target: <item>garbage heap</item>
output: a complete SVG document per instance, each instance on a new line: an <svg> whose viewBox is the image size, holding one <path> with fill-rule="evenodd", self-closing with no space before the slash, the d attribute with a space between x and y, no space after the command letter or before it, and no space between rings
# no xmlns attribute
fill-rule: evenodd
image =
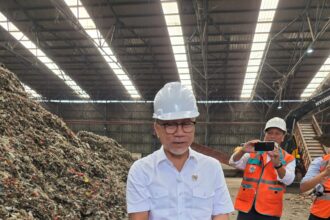
<svg viewBox="0 0 330 220"><path fill-rule="evenodd" d="M50 113L37 103L29 98L15 75L6 69L0 68L0 219L110 219L119 220L126 219L125 194L125 184L128 170L133 160L130 154L114 140L87 132L81 132L77 135L71 130L66 125L60 118Z"/></svg>

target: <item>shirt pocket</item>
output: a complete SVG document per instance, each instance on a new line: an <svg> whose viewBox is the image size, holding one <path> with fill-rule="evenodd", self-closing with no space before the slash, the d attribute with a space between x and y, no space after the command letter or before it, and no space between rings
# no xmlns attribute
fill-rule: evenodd
<svg viewBox="0 0 330 220"><path fill-rule="evenodd" d="M192 208L198 210L203 211L203 212L212 214L213 204L214 200L215 192L211 190L206 190L208 189L201 187L197 187L199 188L194 188L192 191Z"/></svg>
<svg viewBox="0 0 330 220"><path fill-rule="evenodd" d="M157 185L153 185L153 184L148 187L150 191L151 199L150 197L151 203L151 209L161 210L168 209L170 206L169 201L170 203L169 196L169 191L163 186Z"/></svg>
<svg viewBox="0 0 330 220"><path fill-rule="evenodd" d="M280 204L282 203L285 190L281 187L268 187L269 192L267 194L266 192L265 198L266 202L270 203L271 204Z"/></svg>
<svg viewBox="0 0 330 220"><path fill-rule="evenodd" d="M249 203L253 201L256 194L256 190L253 188L251 184L241 184L241 187L239 189L237 200L240 200L244 202L249 202Z"/></svg>

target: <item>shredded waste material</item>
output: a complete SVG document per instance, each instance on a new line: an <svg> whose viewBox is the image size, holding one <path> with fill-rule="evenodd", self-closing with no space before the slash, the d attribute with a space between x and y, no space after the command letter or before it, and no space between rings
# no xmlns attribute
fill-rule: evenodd
<svg viewBox="0 0 330 220"><path fill-rule="evenodd" d="M110 219L119 220L126 219L125 192L126 179L129 168L133 161L131 154L127 151L114 140L91 133L82 131L77 134L70 130L60 118L47 111L39 104L29 98L15 75L6 69L0 68L0 219L52 219L56 220L65 219Z"/></svg>

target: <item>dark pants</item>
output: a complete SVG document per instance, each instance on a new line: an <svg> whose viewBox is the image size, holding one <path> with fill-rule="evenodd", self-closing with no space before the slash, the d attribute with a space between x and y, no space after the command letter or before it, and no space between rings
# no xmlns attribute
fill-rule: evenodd
<svg viewBox="0 0 330 220"><path fill-rule="evenodd" d="M321 218L316 216L312 214L311 213L308 220L330 220L330 216L329 218Z"/></svg>
<svg viewBox="0 0 330 220"><path fill-rule="evenodd" d="M268 216L260 214L255 210L254 205L251 210L247 213L246 213L239 211L237 218L237 220L280 220L280 217Z"/></svg>

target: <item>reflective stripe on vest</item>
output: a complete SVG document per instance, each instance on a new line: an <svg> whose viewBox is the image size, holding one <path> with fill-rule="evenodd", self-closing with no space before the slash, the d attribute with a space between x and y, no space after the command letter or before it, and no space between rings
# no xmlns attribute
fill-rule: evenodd
<svg viewBox="0 0 330 220"><path fill-rule="evenodd" d="M261 179L261 180L254 178L250 178L243 176L243 180L244 180L248 182L257 182L255 183L261 182L266 184L270 184L275 185L277 184L282 185L284 184L278 181L274 181Z"/></svg>
<svg viewBox="0 0 330 220"><path fill-rule="evenodd" d="M258 183L259 181L259 179L254 178L250 178L243 176L243 180L250 182L254 182Z"/></svg>

